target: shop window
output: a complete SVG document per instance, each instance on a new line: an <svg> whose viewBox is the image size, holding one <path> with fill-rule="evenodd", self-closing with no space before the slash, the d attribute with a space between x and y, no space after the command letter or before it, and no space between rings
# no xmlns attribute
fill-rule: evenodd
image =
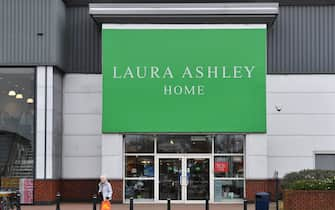
<svg viewBox="0 0 335 210"><path fill-rule="evenodd" d="M35 154L34 150L35 138L35 97L35 71L31 68L0 68L0 181L0 187L12 191L20 190L22 194L22 198L21 202L29 204L33 202L33 192L34 158Z"/></svg>
<svg viewBox="0 0 335 210"><path fill-rule="evenodd" d="M217 155L214 159L214 169L215 177L224 177L243 178L244 176L244 165L243 156L221 156L217 157Z"/></svg>
<svg viewBox="0 0 335 210"><path fill-rule="evenodd" d="M240 135L230 134L228 135L216 135L214 138L214 198L215 202L229 201L238 199L242 199L244 194L244 181L245 177L244 170L244 147L245 135Z"/></svg>
<svg viewBox="0 0 335 210"><path fill-rule="evenodd" d="M214 197L215 202L227 201L237 199L243 199L244 191L244 181L242 180L216 180L214 183L215 199Z"/></svg>
<svg viewBox="0 0 335 210"><path fill-rule="evenodd" d="M316 169L327 170L335 170L335 154L316 154L315 157L315 167Z"/></svg>
<svg viewBox="0 0 335 210"><path fill-rule="evenodd" d="M126 176L129 177L154 177L154 157L152 156L126 156Z"/></svg>
<svg viewBox="0 0 335 210"><path fill-rule="evenodd" d="M125 183L125 198L128 199L132 198L137 199L153 199L154 197L154 181L152 180L126 180Z"/></svg>
<svg viewBox="0 0 335 210"><path fill-rule="evenodd" d="M142 135L126 135L125 138L125 143L126 153L154 153L154 136Z"/></svg>
<svg viewBox="0 0 335 210"><path fill-rule="evenodd" d="M206 136L174 135L161 135L157 136L157 149L158 153L211 153L212 151L212 145L211 136Z"/></svg>
<svg viewBox="0 0 335 210"><path fill-rule="evenodd" d="M214 147L215 153L238 153L242 154L243 152L243 144L245 136L243 135L235 135L231 134L233 135L216 135L214 140L215 144Z"/></svg>

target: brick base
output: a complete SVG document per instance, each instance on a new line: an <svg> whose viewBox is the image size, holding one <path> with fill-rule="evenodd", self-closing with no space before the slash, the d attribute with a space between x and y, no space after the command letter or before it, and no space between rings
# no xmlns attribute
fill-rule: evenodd
<svg viewBox="0 0 335 210"><path fill-rule="evenodd" d="M55 200L57 192L60 192L60 181L58 180L35 180L34 183L34 203L37 204L50 204L55 202Z"/></svg>
<svg viewBox="0 0 335 210"><path fill-rule="evenodd" d="M258 192L269 192L271 197L272 202L275 198L275 183L276 183L274 179L269 179L267 180L246 180L246 196L247 200L252 202L255 201L255 194ZM279 184L279 190L281 193L280 182Z"/></svg>
<svg viewBox="0 0 335 210"><path fill-rule="evenodd" d="M57 192L60 192L63 201L78 202L91 202L93 195L97 193L98 187L98 180L86 179L78 180L77 178L72 180L35 180L34 185L34 204L49 204L54 202ZM275 180L271 179L267 180L246 180L246 197L248 201L255 201L255 194L258 192L269 192L271 195L271 199L274 200L275 192ZM113 203L122 203L123 199L123 184L122 180L110 180L113 187Z"/></svg>
<svg viewBox="0 0 335 210"><path fill-rule="evenodd" d="M98 180L86 179L88 180L35 180L34 185L34 204L51 204L55 202L57 192L60 192L62 201L79 202L92 202L92 195L97 194L98 188ZM122 180L110 180L113 188L113 203L122 203L123 199L123 184Z"/></svg>
<svg viewBox="0 0 335 210"><path fill-rule="evenodd" d="M335 192L334 190L326 191L320 191L316 190L311 191L297 190L285 190L283 194L284 194L284 209L287 210L335 210Z"/></svg>

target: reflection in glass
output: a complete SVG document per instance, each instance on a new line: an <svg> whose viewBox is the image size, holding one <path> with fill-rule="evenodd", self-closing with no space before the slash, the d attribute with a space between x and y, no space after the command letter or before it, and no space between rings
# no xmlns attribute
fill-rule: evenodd
<svg viewBox="0 0 335 210"><path fill-rule="evenodd" d="M154 136L144 135L126 135L125 137L125 141L126 147L125 145L126 151L126 153L154 153Z"/></svg>
<svg viewBox="0 0 335 210"><path fill-rule="evenodd" d="M245 137L244 135L236 135L233 134L229 135L216 135L214 141L214 147L215 153L238 153L242 154L243 152L243 144Z"/></svg>
<svg viewBox="0 0 335 210"><path fill-rule="evenodd" d="M154 177L154 160L153 156L126 156L126 176L129 177Z"/></svg>
<svg viewBox="0 0 335 210"><path fill-rule="evenodd" d="M165 199L169 198L172 200L181 200L181 182L180 184L182 171L181 166L181 159L160 159L159 162L159 199L162 200L167 200Z"/></svg>
<svg viewBox="0 0 335 210"><path fill-rule="evenodd" d="M126 199L130 199L131 197L135 199L153 199L154 197L154 181L152 180L126 180L125 183L125 197Z"/></svg>
<svg viewBox="0 0 335 210"><path fill-rule="evenodd" d="M34 69L28 68L0 68L0 181L1 179L0 188L15 190L20 190L26 194L31 196L24 201L24 203L33 203L33 176L34 166L35 116L35 107L34 102L30 103L25 102L27 98L35 99L35 74Z"/></svg>
<svg viewBox="0 0 335 210"><path fill-rule="evenodd" d="M243 187L244 185L244 181L242 180L216 180L214 186L214 197L215 202L218 202L227 200L238 199L242 199L243 197L244 191Z"/></svg>
<svg viewBox="0 0 335 210"><path fill-rule="evenodd" d="M158 153L211 153L212 149L211 142L211 137L209 136L192 136L186 135L159 135L157 138L157 149Z"/></svg>
<svg viewBox="0 0 335 210"><path fill-rule="evenodd" d="M217 157L216 155L214 163L214 171L215 177L225 177L242 178L244 175L244 165L243 156L223 156Z"/></svg>
<svg viewBox="0 0 335 210"><path fill-rule="evenodd" d="M188 179L187 192L187 199L190 200L204 200L209 197L209 159L205 158L207 159L191 158L193 159L187 159L187 175Z"/></svg>

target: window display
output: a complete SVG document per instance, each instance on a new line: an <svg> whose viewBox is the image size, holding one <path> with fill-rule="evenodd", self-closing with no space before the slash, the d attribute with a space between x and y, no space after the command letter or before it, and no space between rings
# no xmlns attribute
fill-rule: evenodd
<svg viewBox="0 0 335 210"><path fill-rule="evenodd" d="M126 135L125 138L126 149L126 153L154 153L154 136L144 135Z"/></svg>
<svg viewBox="0 0 335 210"><path fill-rule="evenodd" d="M215 153L238 153L243 154L243 144L245 137L244 135L228 134L230 135L216 135L214 140L215 144L214 147Z"/></svg>
<svg viewBox="0 0 335 210"><path fill-rule="evenodd" d="M215 177L229 177L240 178L244 176L244 165L243 156L223 156L217 157L217 155L214 159L214 169Z"/></svg>
<svg viewBox="0 0 335 210"><path fill-rule="evenodd" d="M127 180L125 183L125 198L128 199L132 198L137 199L153 199L154 197L154 181L152 180Z"/></svg>
<svg viewBox="0 0 335 210"><path fill-rule="evenodd" d="M126 176L129 177L154 177L154 160L153 156L143 156L139 157L135 156L126 156Z"/></svg>
<svg viewBox="0 0 335 210"><path fill-rule="evenodd" d="M161 135L157 136L157 149L158 153L211 153L212 149L212 140L211 136L200 136L180 135Z"/></svg>
<svg viewBox="0 0 335 210"><path fill-rule="evenodd" d="M244 181L242 180L216 180L214 186L214 191L215 199L214 197L215 202L226 201L224 200L242 199L243 197L244 191L243 193L244 185Z"/></svg>
<svg viewBox="0 0 335 210"><path fill-rule="evenodd" d="M34 159L35 153L34 149L35 139L35 72L34 68L0 68L0 179L1 181L0 188L5 188L13 191L20 190L22 195L22 203L31 204L33 201L33 190L32 179L34 175Z"/></svg>

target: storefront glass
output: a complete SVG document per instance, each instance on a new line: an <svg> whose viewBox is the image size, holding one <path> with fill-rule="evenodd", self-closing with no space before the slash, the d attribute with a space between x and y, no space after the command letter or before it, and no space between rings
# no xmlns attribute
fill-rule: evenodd
<svg viewBox="0 0 335 210"><path fill-rule="evenodd" d="M172 200L181 200L182 198L182 194L181 179L180 179L182 172L182 159L176 158L171 158L163 159L163 158L159 160L159 199L161 200L165 200L169 198Z"/></svg>
<svg viewBox="0 0 335 210"><path fill-rule="evenodd" d="M153 136L139 135L127 135L127 138L125 139L126 147L126 153L154 153L154 138Z"/></svg>
<svg viewBox="0 0 335 210"><path fill-rule="evenodd" d="M22 195L21 198L21 203L32 203L33 199L34 156L35 128L35 73L34 69L24 68L0 68L0 171L1 181L0 188L8 190L20 190Z"/></svg>
<svg viewBox="0 0 335 210"><path fill-rule="evenodd" d="M126 176L129 177L154 177L154 161L153 156L127 156L126 159Z"/></svg>
<svg viewBox="0 0 335 210"><path fill-rule="evenodd" d="M244 181L242 180L216 180L214 184L215 194L214 192L215 198L215 202L227 201L237 199L243 199L244 189Z"/></svg>
<svg viewBox="0 0 335 210"><path fill-rule="evenodd" d="M126 199L134 198L135 199L152 199L154 196L154 182L150 180L127 180L125 186L125 195Z"/></svg>
<svg viewBox="0 0 335 210"><path fill-rule="evenodd" d="M245 135L236 135L232 134L230 135L216 135L214 138L214 151L215 149L214 158L214 202L230 201L238 199L242 199L244 194L244 176L245 178L244 169L244 149Z"/></svg>
<svg viewBox="0 0 335 210"><path fill-rule="evenodd" d="M213 193L215 202L224 202L243 198L244 192L244 147L245 135L238 135L231 134L227 135L125 135L125 199L132 197L136 199L164 200L168 199L182 201L202 200L209 199ZM214 182L209 181L214 178Z"/></svg>
<svg viewBox="0 0 335 210"><path fill-rule="evenodd" d="M157 152L160 153L211 153L212 149L212 141L210 136L194 136L186 135L161 135L157 136Z"/></svg>
<svg viewBox="0 0 335 210"><path fill-rule="evenodd" d="M243 144L245 136L243 135L234 135L230 134L232 135L216 135L215 138L215 142L214 147L215 153L243 153Z"/></svg>
<svg viewBox="0 0 335 210"><path fill-rule="evenodd" d="M214 169L215 177L226 177L243 178L244 176L244 165L243 156L216 156L214 159Z"/></svg>

